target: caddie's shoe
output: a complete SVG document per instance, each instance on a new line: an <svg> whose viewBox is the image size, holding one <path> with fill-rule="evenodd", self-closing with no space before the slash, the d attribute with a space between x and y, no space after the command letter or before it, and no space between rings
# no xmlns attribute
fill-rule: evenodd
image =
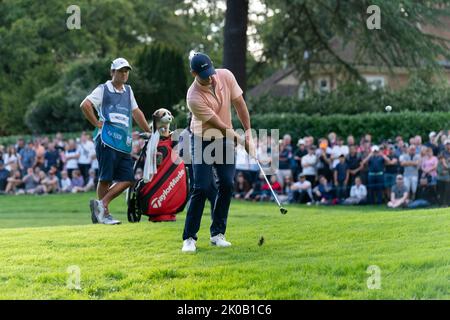
<svg viewBox="0 0 450 320"><path fill-rule="evenodd" d="M182 253L183 252L192 252L192 253L196 252L196 240L195 240L191 237L183 241Z"/></svg>
<svg viewBox="0 0 450 320"><path fill-rule="evenodd" d="M96 200L94 200L93 205L94 210L94 214L96 218L98 223L103 224L106 210L104 206L102 201Z"/></svg>
<svg viewBox="0 0 450 320"><path fill-rule="evenodd" d="M108 215L103 218L103 224L110 225L117 225L122 223L120 221L113 218L111 214Z"/></svg>
<svg viewBox="0 0 450 320"><path fill-rule="evenodd" d="M96 200L92 199L91 199L89 204L91 213L91 219L93 224L97 224L98 222L97 215L96 217L95 211L95 207L94 209L95 203Z"/></svg>
<svg viewBox="0 0 450 320"><path fill-rule="evenodd" d="M211 244L216 246L219 247L230 247L231 245L231 243L225 240L225 236L223 234L219 234L215 236L210 238Z"/></svg>

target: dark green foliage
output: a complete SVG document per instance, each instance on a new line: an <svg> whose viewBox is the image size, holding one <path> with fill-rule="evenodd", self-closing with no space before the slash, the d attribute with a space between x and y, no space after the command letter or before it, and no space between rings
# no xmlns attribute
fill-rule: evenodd
<svg viewBox="0 0 450 320"><path fill-rule="evenodd" d="M109 70L110 61L106 59L99 60L95 59L86 61L79 61L71 65L63 74L60 80L54 85L40 91L30 105L25 116L25 121L31 132L35 133L66 132L86 130L92 129L91 125L85 119L80 108L80 104L83 98L87 96L98 84L103 83L109 78L108 70Z"/></svg>
<svg viewBox="0 0 450 320"><path fill-rule="evenodd" d="M337 0L322 1L312 0L262 0L274 13L265 24L259 25L259 32L265 44L264 56L274 61L286 61L296 67L304 80L311 79L311 65L318 63L329 62L346 72L349 77L359 78L359 72L355 65L381 65L391 68L397 66L416 68L440 69L436 56L441 56L450 59L448 47L449 41L423 32L420 28L429 25L445 28L442 18L448 17L450 13L450 0L428 1L352 0L341 1ZM377 5L380 11L380 29L371 30L367 26L367 20L371 15L366 10L372 5ZM343 49L337 43L354 45L354 57L350 58L339 54ZM309 53L305 60L305 50Z"/></svg>
<svg viewBox="0 0 450 320"><path fill-rule="evenodd" d="M393 108L393 112L412 111L432 112L435 111L450 111L450 91L448 88L429 84L419 79L414 79L409 86L398 91L378 90L372 90L365 85L350 84L340 87L339 89L328 94L324 94L314 93L302 101L295 97L273 97L267 96L256 99L249 99L248 103L251 114L261 114L269 112L283 112L304 113L309 115L318 114L322 115L343 114L352 114L368 112L383 112L386 105L391 105Z"/></svg>
<svg viewBox="0 0 450 320"><path fill-rule="evenodd" d="M329 132L333 131L342 136L353 135L358 138L367 133L372 134L376 142L385 139L394 138L398 135L408 138L417 134L425 138L431 130L438 131L444 129L450 129L450 112L436 112L432 113L416 112L403 112L399 113L367 113L356 115L331 115L327 116L285 113L272 113L253 115L251 119L253 128L257 130L260 129L280 129L280 136L287 133L291 134L295 140L306 135L311 135L317 138L326 136ZM235 128L241 127L239 121L235 118L234 123Z"/></svg>
<svg viewBox="0 0 450 320"><path fill-rule="evenodd" d="M171 107L185 97L187 88L187 79L185 70L189 67L184 64L183 54L176 49L162 45L152 45L144 48L138 57L133 70L134 75L129 79L132 86L137 100L140 107L148 117L158 108L163 108L171 109Z"/></svg>

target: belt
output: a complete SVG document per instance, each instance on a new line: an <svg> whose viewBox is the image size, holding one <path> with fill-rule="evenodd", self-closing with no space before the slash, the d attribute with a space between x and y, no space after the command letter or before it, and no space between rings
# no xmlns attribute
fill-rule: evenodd
<svg viewBox="0 0 450 320"><path fill-rule="evenodd" d="M379 176L384 174L384 172L369 172L369 176Z"/></svg>

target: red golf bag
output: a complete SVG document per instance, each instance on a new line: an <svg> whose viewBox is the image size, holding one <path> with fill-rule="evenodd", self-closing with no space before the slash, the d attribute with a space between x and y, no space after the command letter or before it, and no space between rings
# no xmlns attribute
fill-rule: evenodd
<svg viewBox="0 0 450 320"><path fill-rule="evenodd" d="M156 222L169 221L175 221L177 213L183 211L188 199L189 191L188 174L183 161L175 152L172 152L174 145L171 139L162 137L159 141L157 149L158 155L157 172L149 182L145 184L142 179L137 182L134 188L129 188L128 201L128 222L139 222L142 215L148 216L150 221ZM148 140L142 149L139 160L135 162L134 171L142 161L146 161L145 157Z"/></svg>

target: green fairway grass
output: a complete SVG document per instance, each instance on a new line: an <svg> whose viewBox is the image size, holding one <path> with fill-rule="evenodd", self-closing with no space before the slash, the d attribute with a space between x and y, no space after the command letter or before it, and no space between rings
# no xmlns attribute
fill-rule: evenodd
<svg viewBox="0 0 450 320"><path fill-rule="evenodd" d="M344 207L288 206L288 215L281 215L276 205L267 203L232 202L228 223L227 238L234 245L229 248L216 248L209 245L209 207L205 210L196 254L182 254L181 250L185 213L179 214L177 222L131 224L126 222L124 197L117 199L111 206L111 212L125 223L118 226L91 225L88 201L93 194L29 196L0 196L0 299L450 299L450 209L437 209L410 211L388 210L383 207ZM80 271L80 290L70 289L67 284L69 266L77 266ZM381 289L369 289L367 283L371 274L367 273L368 266L377 266L380 271ZM261 235L265 240L262 246L257 245Z"/></svg>

